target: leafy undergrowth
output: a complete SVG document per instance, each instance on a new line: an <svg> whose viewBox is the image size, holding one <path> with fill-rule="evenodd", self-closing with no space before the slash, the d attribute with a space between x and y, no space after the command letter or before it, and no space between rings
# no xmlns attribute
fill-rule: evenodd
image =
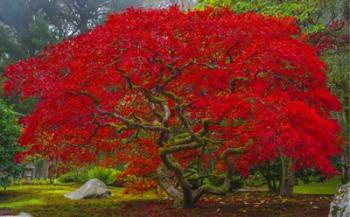
<svg viewBox="0 0 350 217"><path fill-rule="evenodd" d="M31 213L35 217L100 217L105 216L128 217L235 217L299 217L303 216L312 217L320 217L327 216L330 202L333 196L302 195L298 195L288 199L275 196L264 192L256 193L236 193L226 197L206 197L201 200L196 208L182 210L173 208L171 202L152 192L141 195L125 195L122 188L112 188L112 196L108 198L73 201L67 199L63 197L64 193L74 190L77 186L22 185L11 187L7 192L0 192L0 210L10 208L17 212L23 211Z"/></svg>

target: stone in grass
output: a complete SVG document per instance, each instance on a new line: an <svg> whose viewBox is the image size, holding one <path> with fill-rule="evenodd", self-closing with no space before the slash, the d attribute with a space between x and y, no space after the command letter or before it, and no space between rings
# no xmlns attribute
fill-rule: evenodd
<svg viewBox="0 0 350 217"><path fill-rule="evenodd" d="M21 214L15 215L0 215L0 217L31 217L33 216L29 214L24 212L19 213Z"/></svg>
<svg viewBox="0 0 350 217"><path fill-rule="evenodd" d="M64 196L72 200L84 199L89 198L100 198L105 197L111 195L111 193L105 183L101 181L98 179L92 179L88 181L82 186L78 189L72 192L65 194Z"/></svg>
<svg viewBox="0 0 350 217"><path fill-rule="evenodd" d="M9 216L14 215L16 214L15 210L8 208L0 208L0 216L6 216L11 215Z"/></svg>
<svg viewBox="0 0 350 217"><path fill-rule="evenodd" d="M329 216L327 217L350 217L350 184L346 184L346 185L341 186L335 196L332 202L331 201Z"/></svg>

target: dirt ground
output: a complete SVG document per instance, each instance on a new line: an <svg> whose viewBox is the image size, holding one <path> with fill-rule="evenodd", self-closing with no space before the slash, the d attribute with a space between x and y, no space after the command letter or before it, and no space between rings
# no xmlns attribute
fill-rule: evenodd
<svg viewBox="0 0 350 217"><path fill-rule="evenodd" d="M329 207L332 197L326 196L309 195L305 196L301 195L296 196L287 199L267 194L257 193L242 194L228 197L225 198L215 197L204 198L196 208L181 210L173 208L169 202L149 202L125 203L121 210L121 212L126 214L121 216L160 217L201 217L282 217L327 217L328 215Z"/></svg>

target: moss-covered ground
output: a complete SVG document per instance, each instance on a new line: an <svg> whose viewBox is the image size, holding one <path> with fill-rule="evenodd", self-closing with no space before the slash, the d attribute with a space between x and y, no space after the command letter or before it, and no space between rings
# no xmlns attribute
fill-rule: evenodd
<svg viewBox="0 0 350 217"><path fill-rule="evenodd" d="M26 185L12 186L6 191L0 191L0 212L8 210L12 212L19 212L24 211L30 213L35 217L100 217L105 216L128 217L203 217L293 217L320 217L327 216L329 204L333 197L332 195L336 190L339 183L339 179L333 179L323 183L312 183L308 185L300 185L295 188L298 194L291 198L283 198L264 192L254 192L236 193L223 197L212 196L203 198L194 209L177 209L173 208L171 202L163 197L153 192L144 193L143 195L134 195L124 194L122 188L111 188L112 196L107 198L99 199L90 199L74 201L64 198L63 195L68 192L72 191L78 187L70 185Z"/></svg>

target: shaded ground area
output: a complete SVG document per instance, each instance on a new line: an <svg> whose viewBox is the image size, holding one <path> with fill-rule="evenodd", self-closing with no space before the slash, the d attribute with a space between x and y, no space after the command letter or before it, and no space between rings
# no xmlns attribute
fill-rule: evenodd
<svg viewBox="0 0 350 217"><path fill-rule="evenodd" d="M297 195L289 199L278 197L264 192L244 193L237 193L224 197L220 197L212 196L203 198L196 208L183 210L173 208L171 202L154 193L146 193L142 195L125 195L122 188L112 188L112 197L101 199L90 199L86 200L72 201L63 197L64 193L74 190L77 186L22 185L11 187L9 191L4 192L0 191L0 210L11 209L17 212L22 211L31 213L35 217L100 217L104 216L127 217L234 217L326 217L328 213L329 205L333 197L330 195Z"/></svg>

